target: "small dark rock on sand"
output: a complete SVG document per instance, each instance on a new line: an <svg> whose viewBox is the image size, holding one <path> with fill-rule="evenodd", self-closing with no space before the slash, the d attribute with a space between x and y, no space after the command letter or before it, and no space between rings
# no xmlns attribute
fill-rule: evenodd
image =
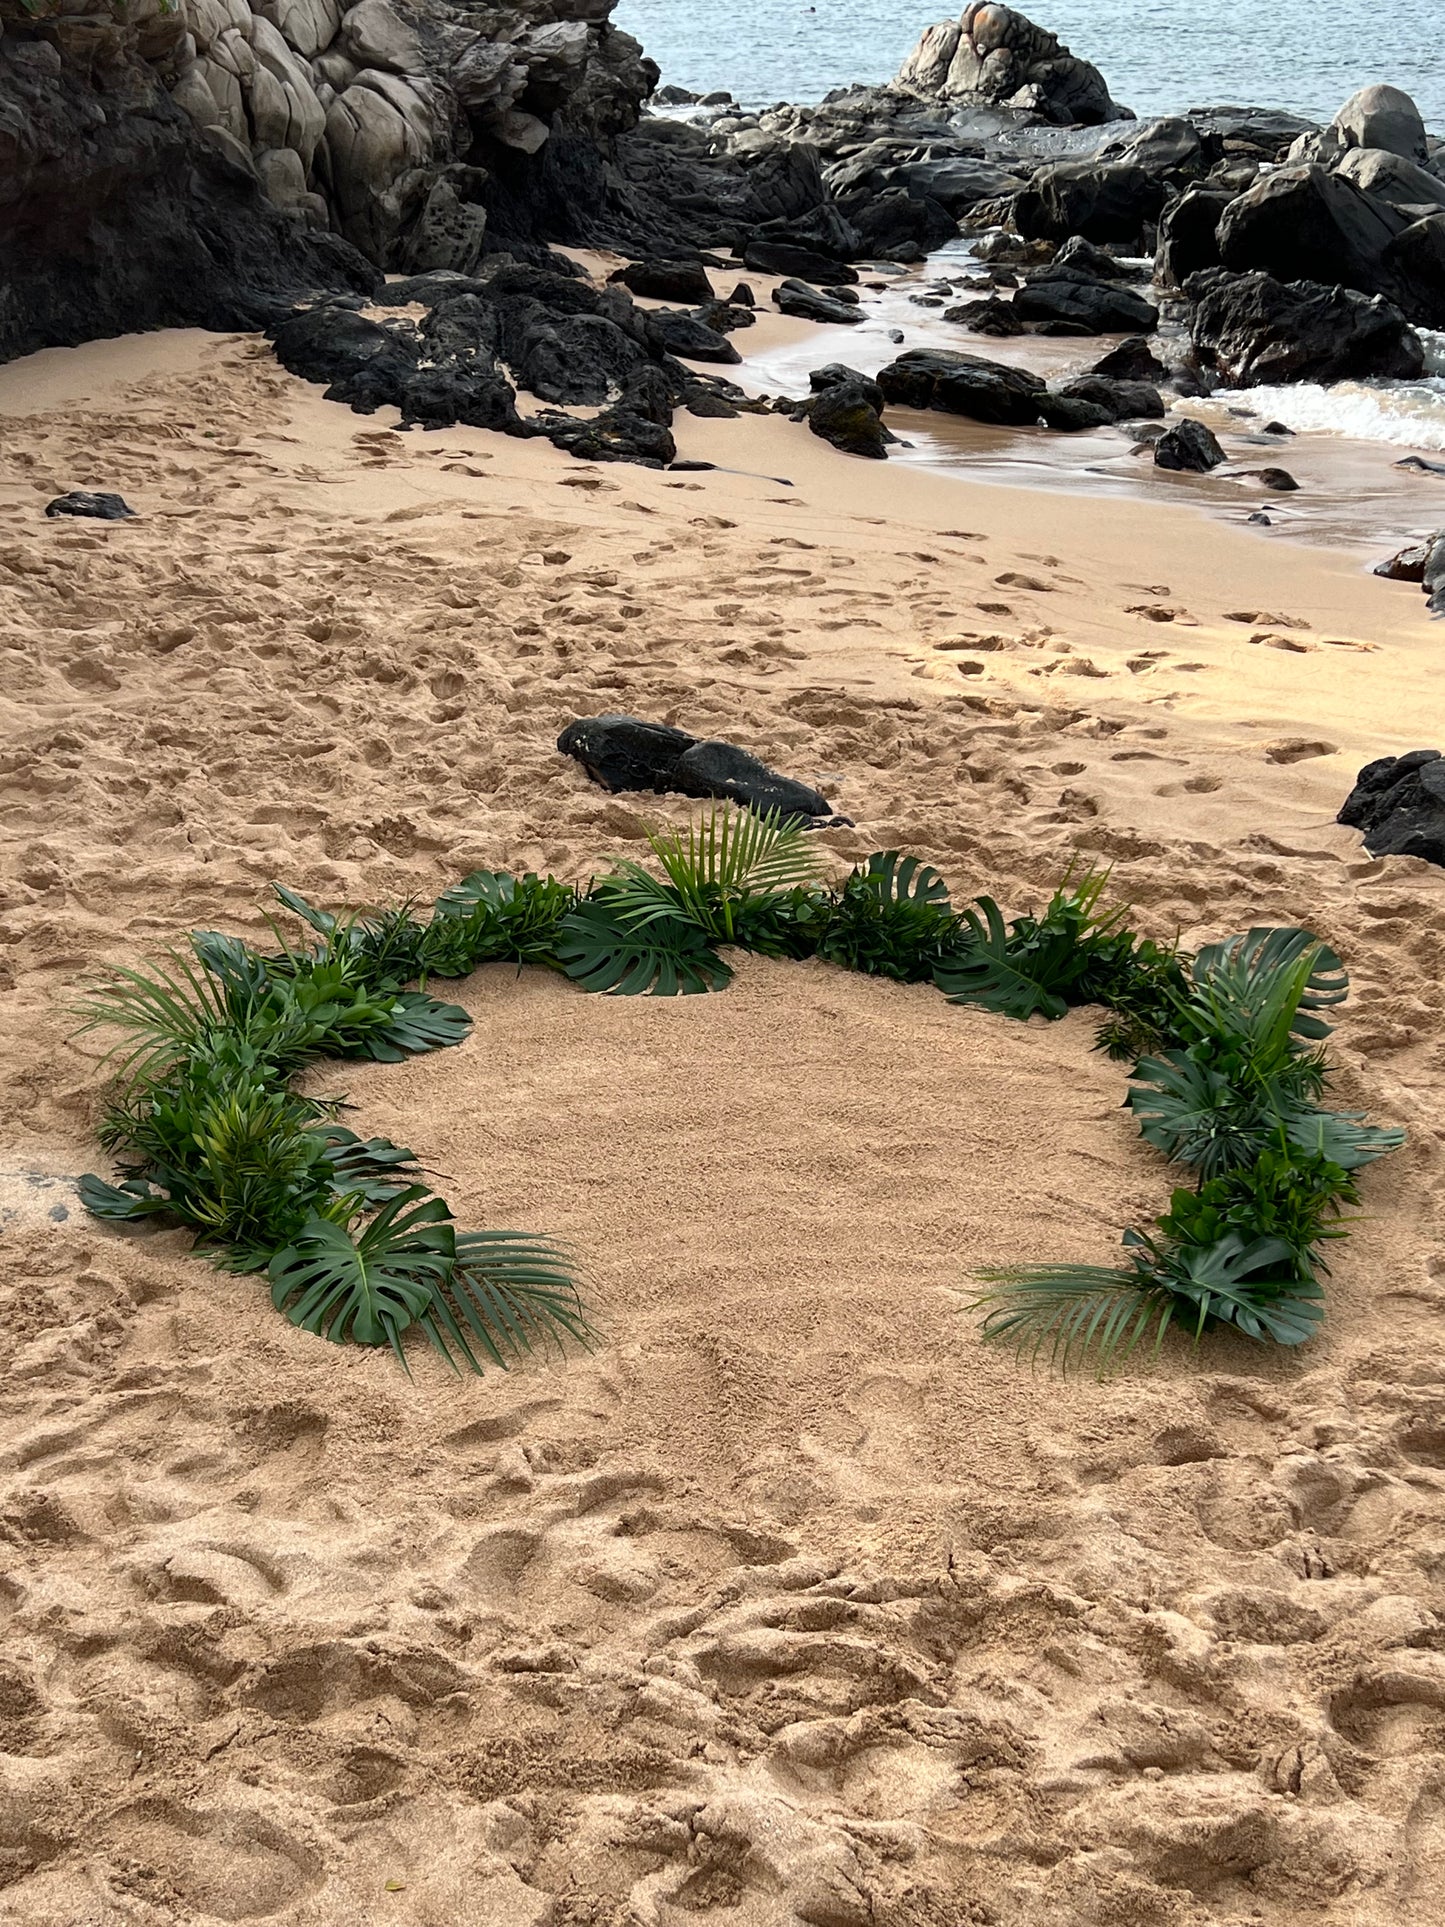
<svg viewBox="0 0 1445 1927"><path fill-rule="evenodd" d="M133 517L135 513L120 494L109 492L72 491L53 499L47 504L44 512L47 517L69 516L116 521Z"/></svg>
<svg viewBox="0 0 1445 1927"><path fill-rule="evenodd" d="M1384 757L1363 767L1337 819L1342 824L1362 830L1366 849L1374 856L1407 855L1445 866L1445 761L1437 749L1412 751L1400 757Z"/></svg>
<svg viewBox="0 0 1445 1927"><path fill-rule="evenodd" d="M1205 473L1222 464L1226 459L1223 449L1209 429L1193 418L1186 418L1160 438L1154 445L1154 461L1156 466L1170 470Z"/></svg>

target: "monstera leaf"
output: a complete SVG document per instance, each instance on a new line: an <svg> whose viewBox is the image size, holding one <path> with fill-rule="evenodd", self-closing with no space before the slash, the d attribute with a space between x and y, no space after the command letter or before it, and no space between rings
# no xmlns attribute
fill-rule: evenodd
<svg viewBox="0 0 1445 1927"><path fill-rule="evenodd" d="M1333 1027L1312 1012L1340 1005L1348 997L1349 979L1336 952L1308 931L1294 927L1260 927L1204 947L1195 958L1192 973L1196 996L1221 1019L1253 1033L1281 1022L1295 1036L1317 1042L1330 1034Z"/></svg>
<svg viewBox="0 0 1445 1927"><path fill-rule="evenodd" d="M1294 1251L1282 1238L1270 1237L1249 1240L1239 1231L1231 1231L1209 1246L1180 1246L1172 1253L1166 1277L1174 1289L1193 1306L1196 1334L1209 1319L1233 1325L1248 1336L1293 1347L1312 1336L1323 1318L1323 1291L1314 1279L1297 1276Z"/></svg>
<svg viewBox="0 0 1445 1927"><path fill-rule="evenodd" d="M675 917L671 920L655 919L637 927L595 900L582 904L563 921L557 954L565 973L587 990L606 994L671 996L722 990L731 981L732 971L709 945L700 929Z"/></svg>
<svg viewBox="0 0 1445 1927"><path fill-rule="evenodd" d="M278 1253L269 1264L272 1301L295 1325L339 1343L388 1344L404 1365L400 1338L407 1328L427 1314L455 1256L455 1237L448 1207L416 1185L389 1202L368 1225L356 1232L323 1216L313 1216L293 1245Z"/></svg>
<svg viewBox="0 0 1445 1927"><path fill-rule="evenodd" d="M977 899L978 908L964 911L964 920L972 937L968 947L935 965L934 980L951 1002L976 1005L1022 1021L1038 1013L1054 1021L1066 1014L1067 1000L1058 992L1072 983L1078 968L1073 942L1065 934L1024 945L1012 944L996 901L986 896Z"/></svg>
<svg viewBox="0 0 1445 1927"><path fill-rule="evenodd" d="M332 1175L330 1184L337 1195L359 1199L370 1206L387 1203L415 1184L421 1173L413 1152L384 1138L363 1139L341 1124L329 1122L315 1128L325 1142Z"/></svg>
<svg viewBox="0 0 1445 1927"><path fill-rule="evenodd" d="M460 1006L440 1002L420 992L402 992L392 999L392 1014L385 1027L371 1032L359 1042L355 1054L383 1062L401 1062L410 1054L419 1054L459 1044L465 1040L471 1030L471 1018Z"/></svg>
<svg viewBox="0 0 1445 1927"><path fill-rule="evenodd" d="M817 944L818 955L839 966L904 982L924 981L955 946L958 920L953 912L946 884L935 868L893 850L874 853L846 879L836 896Z"/></svg>
<svg viewBox="0 0 1445 1927"><path fill-rule="evenodd" d="M1306 1151L1316 1153L1346 1171L1354 1170L1402 1146L1407 1134L1402 1128L1371 1126L1363 1122L1364 1113L1302 1110L1286 1116L1285 1125L1291 1143Z"/></svg>

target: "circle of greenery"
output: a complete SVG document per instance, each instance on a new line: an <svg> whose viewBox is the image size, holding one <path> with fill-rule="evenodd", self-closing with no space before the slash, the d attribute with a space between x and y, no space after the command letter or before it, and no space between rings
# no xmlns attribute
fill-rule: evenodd
<svg viewBox="0 0 1445 1927"><path fill-rule="evenodd" d="M444 893L423 918L410 906L336 917L277 885L275 895L308 934L265 953L233 937L201 931L158 964L116 970L81 1002L82 1029L113 1028L116 1083L99 1132L120 1180L81 1179L85 1207L113 1224L150 1220L187 1226L221 1267L268 1275L273 1303L296 1325L334 1341L389 1346L405 1366L404 1335L415 1326L455 1370L505 1364L537 1347L593 1336L574 1261L565 1246L528 1232L458 1229L409 1149L354 1133L337 1120L342 1101L299 1094L296 1075L317 1057L399 1061L464 1040L471 1019L427 988L499 960L560 970L587 992L663 996L722 991L731 979L727 949L825 962L903 983L933 981L948 999L1015 1018L1059 1019L1071 1004L1103 1007L1097 1046L1130 1065L1128 1102L1147 1141L1195 1176L1148 1229L1128 1229L1118 1266L1051 1264L979 1272L983 1336L1062 1363L1090 1354L1102 1369L1178 1325L1197 1338L1221 1326L1288 1347L1312 1337L1324 1315L1324 1246L1343 1236L1360 1166L1402 1144L1405 1134L1320 1105L1328 1082L1323 1011L1344 1001L1349 981L1336 953L1302 928L1255 928L1191 954L1134 933L1125 908L1105 908L1106 872L1069 873L1042 914L1007 920L990 896L956 910L937 870L897 851L875 853L838 883L823 880L823 851L800 825L723 806L686 828L649 837L658 872L630 860L579 888L550 877L477 871Z"/></svg>

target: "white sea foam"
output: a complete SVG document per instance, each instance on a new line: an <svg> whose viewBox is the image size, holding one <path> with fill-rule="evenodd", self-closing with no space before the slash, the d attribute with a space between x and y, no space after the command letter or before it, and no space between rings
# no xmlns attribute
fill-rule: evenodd
<svg viewBox="0 0 1445 1927"><path fill-rule="evenodd" d="M1295 430L1326 432L1362 441L1382 443L1426 451L1445 451L1445 336L1434 335L1432 363L1442 371L1412 383L1377 380L1340 383L1327 387L1312 383L1221 392L1210 398L1214 403L1240 403Z"/></svg>

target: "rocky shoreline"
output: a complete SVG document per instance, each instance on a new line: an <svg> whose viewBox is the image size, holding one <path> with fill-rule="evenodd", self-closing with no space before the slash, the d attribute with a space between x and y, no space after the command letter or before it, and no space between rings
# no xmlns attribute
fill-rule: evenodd
<svg viewBox="0 0 1445 1927"><path fill-rule="evenodd" d="M0 0L0 102L14 131L0 169L0 245L10 269L0 313L0 355L165 324L268 330L284 365L362 413L395 405L405 426L467 425L547 438L586 460L674 461L673 411L719 416L772 404L854 455L887 457L889 404L1064 432L1137 421L1160 466L1206 471L1224 458L1197 424L1152 429L1175 400L1251 385L1423 376L1428 360L1419 329L1445 328L1445 143L1428 135L1410 98L1391 86L1365 87L1323 128L1269 109L1215 107L1141 123L1113 99L1101 74L1020 13L988 4L926 30L894 82L751 115L660 87L657 67L610 20L611 0L545 0L465 15L434 0L192 0L125 21L57 9L89 0ZM761 402L713 370L741 359L731 336L753 324L758 301L803 321L844 325L863 319L858 264L895 275L961 235L974 238L974 272L918 296L957 331L957 346L910 349L872 378L838 362L816 370L809 394ZM1125 336L1082 377L1054 385L980 352L991 338ZM631 265L598 288L561 249L607 249Z"/></svg>

